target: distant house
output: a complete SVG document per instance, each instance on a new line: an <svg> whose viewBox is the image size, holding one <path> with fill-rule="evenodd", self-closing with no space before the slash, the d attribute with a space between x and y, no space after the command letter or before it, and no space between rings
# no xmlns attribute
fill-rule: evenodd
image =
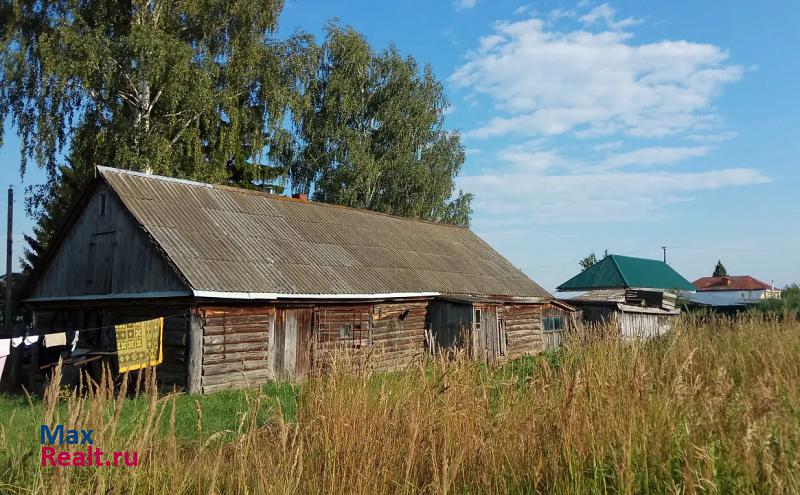
<svg viewBox="0 0 800 495"><path fill-rule="evenodd" d="M656 260L616 255L610 255L556 288L561 292L584 292L564 301L581 310L584 324L609 326L623 338L645 338L663 334L671 329L672 319L681 312L676 306L676 294L680 291L693 290L692 284L666 263Z"/></svg>
<svg viewBox="0 0 800 495"><path fill-rule="evenodd" d="M693 281L693 286L696 292L688 297L695 306L724 307L745 306L749 304L756 304L766 299L780 299L781 291L768 284L750 276L723 276L719 277L703 277Z"/></svg>
<svg viewBox="0 0 800 495"><path fill-rule="evenodd" d="M329 366L334 350L347 349L353 354L371 357L370 365L379 370L407 366L422 354L439 349L462 349L475 359L491 364L544 349L543 320L557 326L572 308L559 302L467 228L411 219L261 192L98 167L96 177L88 184L48 249L39 271L33 275L26 302L34 309L37 333L79 331L78 347L103 356L115 356L114 325L163 318L163 362L156 367L163 384L203 393L277 378L298 379Z"/></svg>

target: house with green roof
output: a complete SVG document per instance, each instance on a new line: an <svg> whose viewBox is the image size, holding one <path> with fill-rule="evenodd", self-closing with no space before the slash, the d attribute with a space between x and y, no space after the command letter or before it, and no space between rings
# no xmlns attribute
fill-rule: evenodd
<svg viewBox="0 0 800 495"><path fill-rule="evenodd" d="M591 326L604 326L618 333L621 338L647 338L663 334L671 329L672 321L681 311L676 305L676 296L679 291L694 291L694 286L668 264L662 261L611 254L557 287L558 292L581 292L581 294L563 301L581 309L583 322Z"/></svg>
<svg viewBox="0 0 800 495"><path fill-rule="evenodd" d="M694 285L686 279L665 262L656 260L611 254L557 287L557 291L587 291L607 289L655 289L673 291L695 291Z"/></svg>

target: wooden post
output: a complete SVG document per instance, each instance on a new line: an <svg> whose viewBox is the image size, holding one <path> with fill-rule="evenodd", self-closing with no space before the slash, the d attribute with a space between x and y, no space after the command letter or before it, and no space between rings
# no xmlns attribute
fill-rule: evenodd
<svg viewBox="0 0 800 495"><path fill-rule="evenodd" d="M12 319L12 279L13 239L13 189L10 185L8 190L7 235L6 269L5 290L5 315L4 324L9 327L13 324Z"/></svg>
<svg viewBox="0 0 800 495"><path fill-rule="evenodd" d="M22 377L22 361L24 349L23 343L20 343L20 345L16 347L11 347L8 359L7 367L9 376L7 380L8 390L17 393L21 391ZM14 325L12 328L12 337L18 337L22 336L24 341L25 330L24 325Z"/></svg>
<svg viewBox="0 0 800 495"><path fill-rule="evenodd" d="M187 331L188 335L187 342L187 357L186 362L187 384L187 390L189 394L202 394L202 381L203 343L203 321L202 316L193 310L190 315L187 322Z"/></svg>

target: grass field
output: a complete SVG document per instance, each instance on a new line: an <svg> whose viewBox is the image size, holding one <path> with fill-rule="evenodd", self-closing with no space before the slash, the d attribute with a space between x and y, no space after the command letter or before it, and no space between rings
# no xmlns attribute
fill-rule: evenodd
<svg viewBox="0 0 800 495"><path fill-rule="evenodd" d="M313 379L298 387L277 383L259 389L197 397L146 393L136 398L118 398L107 385L80 397L50 389L43 400L0 398L0 492L41 493L488 493L500 492L605 493L800 493L800 321L746 314L737 320L707 320L684 318L672 336L646 343L624 344L609 340L569 346L561 352L522 359L492 370L467 361L431 361L401 373L369 374L335 373L324 379ZM95 429L95 444L107 450L129 450L139 452L139 466L114 468L40 467L39 425L45 423Z"/></svg>

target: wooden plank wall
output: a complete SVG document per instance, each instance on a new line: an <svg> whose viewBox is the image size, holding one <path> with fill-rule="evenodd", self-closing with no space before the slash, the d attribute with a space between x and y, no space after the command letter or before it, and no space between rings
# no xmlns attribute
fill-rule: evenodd
<svg viewBox="0 0 800 495"><path fill-rule="evenodd" d="M272 370L269 369L267 355L270 328L275 316L275 308L270 307L205 307L200 310L204 322L202 388L204 394L230 388L240 388L263 382L272 377Z"/></svg>
<svg viewBox="0 0 800 495"><path fill-rule="evenodd" d="M564 322L564 328L557 330L546 330L543 323L543 350L552 351L559 349L567 340L570 334L576 332L576 322L571 311L568 311L561 307L550 304L546 304L543 308L542 317L562 317Z"/></svg>
<svg viewBox="0 0 800 495"><path fill-rule="evenodd" d="M626 313L619 313L617 319L620 336L623 340L640 338L647 339L668 333L671 329L673 316L666 315L639 313Z"/></svg>
<svg viewBox="0 0 800 495"><path fill-rule="evenodd" d="M31 297L79 296L83 295L186 291L184 284L180 281L172 268L166 263L109 188L103 184L98 187L89 200L84 210L73 224L42 274L32 291Z"/></svg>
<svg viewBox="0 0 800 495"><path fill-rule="evenodd" d="M508 342L508 351L505 358L511 359L525 355L537 353L543 350L542 305L536 304L504 305L503 310L503 315L505 319L506 331Z"/></svg>
<svg viewBox="0 0 800 495"><path fill-rule="evenodd" d="M471 303L440 300L435 300L430 302L428 309L428 323L435 342L434 350L454 350L469 346L472 338L473 316L473 309Z"/></svg>
<svg viewBox="0 0 800 495"><path fill-rule="evenodd" d="M428 301L421 302L407 302L374 304L372 312L373 332L373 353L371 361L374 370L398 370L409 366L425 352L425 336Z"/></svg>

